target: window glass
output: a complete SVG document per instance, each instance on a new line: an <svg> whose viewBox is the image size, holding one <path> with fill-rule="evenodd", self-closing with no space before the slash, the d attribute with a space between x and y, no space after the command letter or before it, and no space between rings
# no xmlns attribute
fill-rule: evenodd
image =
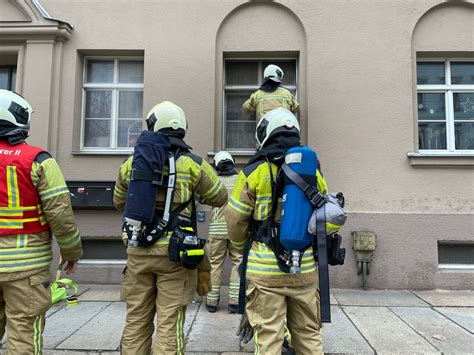
<svg viewBox="0 0 474 355"><path fill-rule="evenodd" d="M118 120L118 147L131 147L135 146L137 140L143 129L143 124L142 120Z"/></svg>
<svg viewBox="0 0 474 355"><path fill-rule="evenodd" d="M15 67L12 71L11 77L11 81L10 90L15 91L16 91L16 69Z"/></svg>
<svg viewBox="0 0 474 355"><path fill-rule="evenodd" d="M462 150L474 150L474 122L466 122L462 123L455 123L455 148Z"/></svg>
<svg viewBox="0 0 474 355"><path fill-rule="evenodd" d="M143 91L119 91L119 111L118 118L142 118L143 98Z"/></svg>
<svg viewBox="0 0 474 355"><path fill-rule="evenodd" d="M112 95L112 91L96 91L90 90L86 92L86 107L85 118L111 118L111 109Z"/></svg>
<svg viewBox="0 0 474 355"><path fill-rule="evenodd" d="M451 84L474 84L474 62L451 62Z"/></svg>
<svg viewBox="0 0 474 355"><path fill-rule="evenodd" d="M290 61L281 61L275 60L277 61L266 61L262 63L262 81L263 79L263 71L268 65L273 64L278 66L282 69L284 74L282 84L283 86L287 85L291 85L292 86L296 85L296 63L294 60Z"/></svg>
<svg viewBox="0 0 474 355"><path fill-rule="evenodd" d="M474 120L474 92L470 93L453 93L454 115L454 120Z"/></svg>
<svg viewBox="0 0 474 355"><path fill-rule="evenodd" d="M8 90L9 88L9 81L10 69L4 68L0 68L0 89L3 89Z"/></svg>
<svg viewBox="0 0 474 355"><path fill-rule="evenodd" d="M84 136L84 147L110 147L110 120L85 119Z"/></svg>
<svg viewBox="0 0 474 355"><path fill-rule="evenodd" d="M419 138L419 149L430 149L434 150L445 149L447 148L446 133L446 123L431 123L419 122L419 130L418 134Z"/></svg>
<svg viewBox="0 0 474 355"><path fill-rule="evenodd" d="M87 60L87 83L113 83L114 79L114 60Z"/></svg>
<svg viewBox="0 0 474 355"><path fill-rule="evenodd" d="M252 91L233 91L226 93L226 114L227 120L251 120L256 121L256 116L255 112L248 114L243 112L242 108L243 104L251 95Z"/></svg>
<svg viewBox="0 0 474 355"><path fill-rule="evenodd" d="M144 65L143 61L133 60L119 60L119 83L144 83Z"/></svg>
<svg viewBox="0 0 474 355"><path fill-rule="evenodd" d="M258 81L258 62L234 61L226 61L226 65L225 76L226 85L257 85Z"/></svg>
<svg viewBox="0 0 474 355"><path fill-rule="evenodd" d="M446 120L445 103L445 93L418 93L418 120Z"/></svg>
<svg viewBox="0 0 474 355"><path fill-rule="evenodd" d="M228 121L226 129L226 140L227 148L236 149L256 149L256 144L255 136L256 122L254 121Z"/></svg>
<svg viewBox="0 0 474 355"><path fill-rule="evenodd" d="M421 85L434 84L445 84L445 66L444 62L417 62L417 84Z"/></svg>

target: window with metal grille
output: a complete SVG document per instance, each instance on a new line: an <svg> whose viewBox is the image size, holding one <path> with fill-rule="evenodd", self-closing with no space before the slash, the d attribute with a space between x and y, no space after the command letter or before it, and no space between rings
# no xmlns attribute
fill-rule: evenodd
<svg viewBox="0 0 474 355"><path fill-rule="evenodd" d="M282 85L296 95L297 91L297 63L296 59L226 59L224 63L224 91L223 95L224 103L223 107L224 127L224 149L234 151L253 151L256 147L255 133L256 125L256 117L255 113L247 114L242 111L242 105L250 96L254 91L258 90L263 81L263 72L265 67L270 64L275 64L282 68L284 76Z"/></svg>

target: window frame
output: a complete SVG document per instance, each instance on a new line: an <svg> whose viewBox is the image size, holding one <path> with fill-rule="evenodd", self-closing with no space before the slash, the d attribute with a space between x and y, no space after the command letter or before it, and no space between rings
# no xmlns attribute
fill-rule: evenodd
<svg viewBox="0 0 474 355"><path fill-rule="evenodd" d="M443 62L445 71L445 84L418 84L418 74L416 69L415 79L416 85L416 113L417 135L417 151L419 155L440 156L474 156L474 150L460 149L455 149L455 123L474 122L473 120L454 120L454 105L453 94L458 93L474 93L474 84L451 84L451 62L474 62L474 58L448 58L444 57L440 58L432 57L429 58L417 58L416 63L416 68L419 62ZM445 120L436 122L446 122L446 149L419 149L419 126L420 120L418 116L418 94L424 93L440 93L444 94L445 100ZM423 120L420 122L435 122L437 121Z"/></svg>
<svg viewBox="0 0 474 355"><path fill-rule="evenodd" d="M7 90L9 90L15 92L16 92L17 69L17 65L10 64L12 65L6 64L8 65L0 65L0 69L7 69L9 70L8 75L8 86ZM12 86L13 82L15 85L15 87ZM13 76L15 76L15 80L13 80Z"/></svg>
<svg viewBox="0 0 474 355"><path fill-rule="evenodd" d="M118 116L119 106L119 95L120 91L140 91L144 94L144 83L118 83L119 71L119 60L125 60L144 61L144 56L84 56L83 67L81 115L80 148L80 152L86 152L123 153L128 154L134 151L134 147L117 147L118 139L118 123L120 119ZM86 92L91 89L98 91L112 91L111 100L111 104L110 147L84 147L85 131L85 126L86 96ZM87 69L89 60L113 60L114 64L113 83L87 83ZM142 124L143 129L143 119L141 119ZM142 112L143 114L143 105Z"/></svg>
<svg viewBox="0 0 474 355"><path fill-rule="evenodd" d="M226 94L228 91L235 92L246 90L252 90L253 92L257 90L263 82L263 62L274 62L277 64L281 61L295 61L295 85L285 85L284 87L290 90L295 90L295 98L298 99L298 86L299 82L298 78L299 72L299 62L297 57L244 57L246 58L238 57L225 57L223 63L222 88L222 148L232 154L248 155L253 154L256 150L256 148L233 148L227 147L226 133L227 123L226 108L227 110L226 99ZM228 61L237 62L257 62L258 66L257 73L257 85L226 85L227 78L226 77L226 65Z"/></svg>

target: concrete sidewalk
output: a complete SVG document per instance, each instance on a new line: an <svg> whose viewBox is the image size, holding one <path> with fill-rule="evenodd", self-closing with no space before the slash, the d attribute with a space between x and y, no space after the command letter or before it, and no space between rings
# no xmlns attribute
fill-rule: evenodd
<svg viewBox="0 0 474 355"><path fill-rule="evenodd" d="M474 354L474 291L388 291L376 290L370 291L334 289L331 296L332 310L332 323L323 326L324 347L325 353L362 353L366 354L385 353L429 353ZM106 354L119 354L118 349L125 319L125 304L119 301L119 286L81 285L80 304L74 307L54 306L48 313L44 336L45 354L51 355ZM188 307L185 329L187 340L187 354L209 354L207 355L246 353L253 352L253 346L241 347L235 333L241 316L228 314L225 298L216 313L211 314L207 312L204 305L198 300Z"/></svg>

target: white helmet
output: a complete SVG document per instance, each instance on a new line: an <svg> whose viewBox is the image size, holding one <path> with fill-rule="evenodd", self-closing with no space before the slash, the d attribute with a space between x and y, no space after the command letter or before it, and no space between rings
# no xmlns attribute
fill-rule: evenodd
<svg viewBox="0 0 474 355"><path fill-rule="evenodd" d="M264 73L264 80L270 79L271 80L275 82L281 83L284 75L284 73L282 69L276 65L272 64L270 64L265 68Z"/></svg>
<svg viewBox="0 0 474 355"><path fill-rule="evenodd" d="M221 151L217 153L216 154L214 158L214 165L216 168L219 164L220 163L227 160L231 161L234 166L235 164L235 162L231 154L225 151Z"/></svg>
<svg viewBox="0 0 474 355"><path fill-rule="evenodd" d="M277 108L266 113L260 120L257 125L256 132L257 147L260 149L263 147L270 137L274 136L279 133L286 132L290 132L295 134L300 135L300 127L298 121L292 112L286 109L282 108Z"/></svg>
<svg viewBox="0 0 474 355"><path fill-rule="evenodd" d="M30 104L21 96L11 91L0 89L0 137L4 137L17 135L21 133L26 139L30 126L30 121L33 110Z"/></svg>
<svg viewBox="0 0 474 355"><path fill-rule="evenodd" d="M184 111L180 107L173 103L169 101L165 101L156 105L151 109L147 115L146 123L149 130L158 131L165 128L170 128L174 130L183 130L183 133L185 133L187 129L187 122L186 117Z"/></svg>

